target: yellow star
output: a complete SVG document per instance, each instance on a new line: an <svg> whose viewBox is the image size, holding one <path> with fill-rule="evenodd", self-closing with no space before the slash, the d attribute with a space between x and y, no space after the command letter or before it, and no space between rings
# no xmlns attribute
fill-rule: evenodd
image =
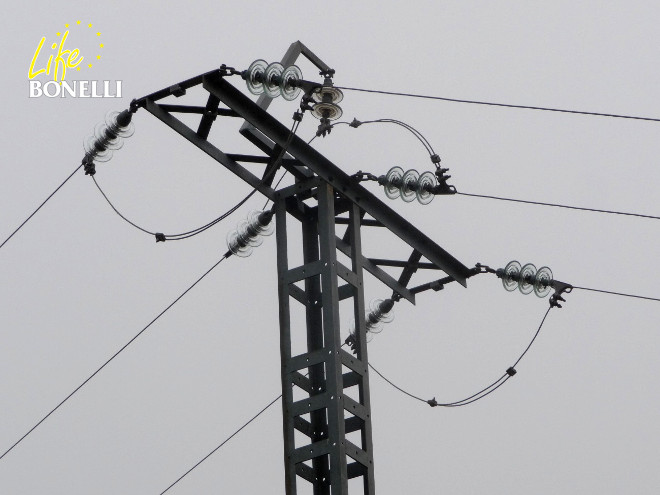
<svg viewBox="0 0 660 495"><path fill-rule="evenodd" d="M100 48L104 48L104 44L102 42L99 46Z"/></svg>
<svg viewBox="0 0 660 495"><path fill-rule="evenodd" d="M81 23L81 21L79 20L75 23L78 25L82 24Z"/></svg>
<svg viewBox="0 0 660 495"><path fill-rule="evenodd" d="M92 28L92 24L91 23L87 25L89 26L87 27Z"/></svg>
<svg viewBox="0 0 660 495"><path fill-rule="evenodd" d="M80 71L80 67L78 67L80 66L76 67L76 71Z"/></svg>
<svg viewBox="0 0 660 495"><path fill-rule="evenodd" d="M89 66L87 67L92 68L92 64L91 63L87 65Z"/></svg>
<svg viewBox="0 0 660 495"><path fill-rule="evenodd" d="M59 32L55 34L57 35L55 36L59 36L58 37L62 34Z"/></svg>
<svg viewBox="0 0 660 495"><path fill-rule="evenodd" d="M97 32L96 35L99 36L102 34L99 32Z"/></svg>
<svg viewBox="0 0 660 495"><path fill-rule="evenodd" d="M65 28L69 28L69 24L65 24Z"/></svg>
<svg viewBox="0 0 660 495"><path fill-rule="evenodd" d="M102 57L99 55L97 55L97 59L100 59Z"/></svg>

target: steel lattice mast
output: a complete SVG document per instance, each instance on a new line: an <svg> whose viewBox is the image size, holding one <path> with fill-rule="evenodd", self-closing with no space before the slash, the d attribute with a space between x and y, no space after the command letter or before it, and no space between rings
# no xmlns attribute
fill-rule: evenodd
<svg viewBox="0 0 660 495"><path fill-rule="evenodd" d="M266 112L270 99L263 96L255 103L232 85L226 77L237 72L222 67L171 86L133 102L132 110L145 109L274 202L276 223L285 476L287 495L296 494L299 479L311 483L315 494L343 495L348 493L348 479L362 478L364 494L375 494L363 274L368 272L390 289L395 297L415 303L415 293L407 287L412 275L419 269L443 270L451 279L463 284L474 273L313 148L291 133L289 129ZM243 123L240 132L254 144L261 153L252 155L225 153L206 139L217 117L240 119ZM387 229L413 251L407 260L385 260L366 257L362 249L362 231L366 228ZM350 299L355 321L355 356L345 350L340 337L339 304ZM184 97L187 89L201 85L209 94L205 107L162 103L167 96ZM281 63L289 66L302 54L324 73L331 74L331 69L301 43L292 43ZM288 241L293 228L300 228L303 249L302 264L293 264ZM295 177L295 184L276 191L271 186L275 167L283 167ZM196 131L175 117L177 113L200 114L200 121ZM243 163L264 164L264 171L260 178L245 167ZM304 329L292 322L292 312L304 312ZM383 270L381 266L402 268L398 278ZM293 352L302 345L293 339L304 330L303 352ZM338 261L338 251L350 259L350 267ZM277 159L285 148L286 153L281 160Z"/></svg>

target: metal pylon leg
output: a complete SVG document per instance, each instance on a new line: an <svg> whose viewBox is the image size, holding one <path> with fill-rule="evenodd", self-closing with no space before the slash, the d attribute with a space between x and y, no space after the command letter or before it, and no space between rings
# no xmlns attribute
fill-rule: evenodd
<svg viewBox="0 0 660 495"><path fill-rule="evenodd" d="M276 212L281 344L285 476L287 495L297 494L298 479L312 483L314 494L348 495L349 479L363 477L363 493L373 495L374 489L371 419L364 314L364 302L360 237L360 209L354 204L349 210L348 240L351 251L351 268L347 267L337 260L335 221L335 190L320 179L311 179L277 192ZM350 354L342 346L339 306L340 300L353 299L352 307L357 329L357 356ZM287 221L292 218L300 221L303 235L303 265L289 267ZM292 310L300 309L292 305L301 305L305 313L306 351L292 356ZM311 207L301 201L316 196L317 206Z"/></svg>

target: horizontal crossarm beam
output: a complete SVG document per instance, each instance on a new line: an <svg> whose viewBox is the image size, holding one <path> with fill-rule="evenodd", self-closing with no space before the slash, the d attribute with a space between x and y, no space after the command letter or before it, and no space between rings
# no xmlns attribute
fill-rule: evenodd
<svg viewBox="0 0 660 495"><path fill-rule="evenodd" d="M469 269L414 226L373 195L342 170L298 137L294 136L287 148L288 152L302 164L340 192L401 239L465 287ZM236 112L250 124L256 127L268 138L280 146L285 146L290 133L287 128L226 81L218 74L211 74L204 77L203 86L228 107Z"/></svg>

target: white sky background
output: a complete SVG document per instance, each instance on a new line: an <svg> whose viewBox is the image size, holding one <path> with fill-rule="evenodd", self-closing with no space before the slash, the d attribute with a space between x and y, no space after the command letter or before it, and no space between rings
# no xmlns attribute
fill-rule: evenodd
<svg viewBox="0 0 660 495"><path fill-rule="evenodd" d="M1 53L3 126L0 192L0 239L4 239L81 162L82 141L109 110L126 108L131 100L226 63L243 70L256 58L278 61L292 41L299 39L336 70L335 84L490 101L659 117L658 25L660 6L655 2L396 2L269 3L221 2L38 2L5 7L5 48ZM379 493L638 493L657 493L660 486L658 361L660 304L574 290L561 310L552 310L541 334L508 383L487 398L464 408L434 410L399 393L373 374L371 378L376 486ZM280 392L275 243L271 237L249 259L229 258L0 462L0 494L158 494ZM127 225L109 208L88 177L79 172L0 252L0 419L0 448L3 452L223 255L226 233L264 200L257 197L215 228L187 241L160 243ZM658 123L469 105L345 92L344 119L398 118L414 126L432 142L459 191L660 215ZM467 266L482 262L498 268L513 260L551 266L556 278L576 285L657 297L659 221L452 196L436 198L430 205L387 202ZM395 308L396 320L370 343L369 358L380 371L416 395L450 402L470 395L499 377L528 345L547 307L547 300L505 291L493 275L471 278L467 290L452 284L442 292L421 294L415 307L401 301ZM137 223L155 231L180 232L206 223L244 196L250 188L142 109L134 117L136 131L109 163L97 165L97 178L120 210ZM281 411L278 403L167 493L284 493ZM27 69L36 44L77 20L94 23L105 43L102 61L79 78L123 80L124 99L28 99ZM432 166L420 144L401 128L374 125L353 129L343 125L312 144L349 174L361 169L381 175L394 165L428 171ZM211 137L226 152L251 151L234 122L218 125ZM276 100L270 111L288 126L297 104ZM309 140L318 122L306 114L298 135ZM389 293L372 282L366 300ZM305 79L318 80L317 72L302 63ZM243 80L230 80L244 91Z"/></svg>

